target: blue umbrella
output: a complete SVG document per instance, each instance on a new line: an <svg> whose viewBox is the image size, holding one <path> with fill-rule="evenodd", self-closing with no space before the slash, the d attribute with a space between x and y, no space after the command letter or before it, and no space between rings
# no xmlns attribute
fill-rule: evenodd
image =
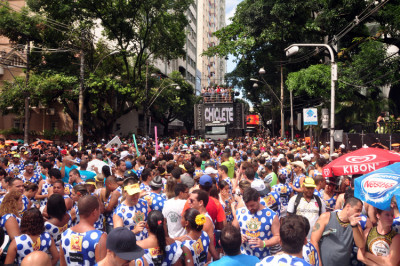
<svg viewBox="0 0 400 266"><path fill-rule="evenodd" d="M355 189L354 193L355 197L377 208L382 210L386 210L390 209L390 204L393 197L396 197L399 205L400 195L400 163L396 163L391 165L384 167L355 179L354 183Z"/></svg>

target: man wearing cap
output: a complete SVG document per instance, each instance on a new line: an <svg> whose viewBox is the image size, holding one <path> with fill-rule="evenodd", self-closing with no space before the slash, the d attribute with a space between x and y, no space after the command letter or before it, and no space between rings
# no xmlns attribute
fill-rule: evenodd
<svg viewBox="0 0 400 266"><path fill-rule="evenodd" d="M20 156L18 153L14 152L12 152L12 163L9 163L8 168L4 170L11 176L17 176L21 173L24 168L24 164L21 162L20 161Z"/></svg>
<svg viewBox="0 0 400 266"><path fill-rule="evenodd" d="M218 199L215 198L210 196L209 199L208 204L205 206L208 214L210 215L211 219L215 225L216 229L222 229L226 221L225 211L224 210ZM204 175L200 177L199 184L199 189L205 191L209 196L209 193L214 183L214 181L212 177L208 175ZM189 208L190 208L189 204L187 201L184 208L182 213L183 213Z"/></svg>
<svg viewBox="0 0 400 266"><path fill-rule="evenodd" d="M164 204L167 199L165 195L161 193L161 190L163 186L163 182L161 176L155 176L150 182L150 186L151 190L149 194L144 197L144 198L147 202L151 210L157 210L162 211L164 206Z"/></svg>
<svg viewBox="0 0 400 266"><path fill-rule="evenodd" d="M149 210L147 201L139 197L141 190L138 183L135 183L135 181L130 182L130 178L124 184L124 189L126 197L124 201L119 205L116 208L113 215L113 222L114 228L121 227L126 227L134 233L135 233L137 240L142 240L146 238L148 233L145 227L148 213Z"/></svg>
<svg viewBox="0 0 400 266"><path fill-rule="evenodd" d="M144 255L144 251L141 247L136 244L136 239L135 234L128 229L124 227L120 227L114 229L108 234L106 243L107 251L107 256L96 265L103 266L119 266L126 265L132 261L135 261L134 265L145 265L142 256Z"/></svg>
<svg viewBox="0 0 400 266"><path fill-rule="evenodd" d="M62 235L60 253L60 265L93 265L97 262L101 261L106 255L106 243L107 235L103 232L94 228L94 223L98 220L100 213L100 208L98 199L95 196L87 195L80 198L78 202L78 207L80 219L79 223L75 226L64 231Z"/></svg>
<svg viewBox="0 0 400 266"><path fill-rule="evenodd" d="M289 201L287 211L289 215L294 214L301 215L307 218L309 222L311 227L313 227L320 215L326 211L325 203L317 196L314 195L314 191L316 187L314 180L312 178L306 177L303 183L303 192L296 195L292 197ZM308 234L307 238L310 239L311 235L311 230Z"/></svg>

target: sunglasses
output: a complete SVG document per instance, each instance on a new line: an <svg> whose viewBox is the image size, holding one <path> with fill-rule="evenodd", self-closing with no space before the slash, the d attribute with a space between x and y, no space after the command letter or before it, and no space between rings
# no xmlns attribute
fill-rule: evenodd
<svg viewBox="0 0 400 266"><path fill-rule="evenodd" d="M189 199L189 201L190 203L194 203L195 200L191 199Z"/></svg>

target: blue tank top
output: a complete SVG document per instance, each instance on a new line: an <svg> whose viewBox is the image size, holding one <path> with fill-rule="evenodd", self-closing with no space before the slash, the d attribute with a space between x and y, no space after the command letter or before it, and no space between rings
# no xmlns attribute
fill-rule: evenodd
<svg viewBox="0 0 400 266"><path fill-rule="evenodd" d="M96 229L88 231L84 233L79 233L75 232L68 228L62 235L62 246L65 258L68 265L83 265L88 266L96 264L95 255L95 251L96 247L99 242L101 237L104 232Z"/></svg>

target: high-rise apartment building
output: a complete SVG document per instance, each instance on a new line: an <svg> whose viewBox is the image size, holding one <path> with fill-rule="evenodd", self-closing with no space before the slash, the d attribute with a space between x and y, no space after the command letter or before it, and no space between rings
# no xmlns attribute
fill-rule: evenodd
<svg viewBox="0 0 400 266"><path fill-rule="evenodd" d="M225 26L225 0L198 0L191 5L187 12L187 16L189 23L186 30L187 32L186 44L185 46L186 54L184 58L173 60L169 63L159 60L155 60L154 64L158 67L163 74L167 75L173 71L179 70L188 82L193 85L198 95L202 88L215 84L223 84L226 71L226 60L217 56L210 57L202 56L202 53L210 47L218 44L218 39L212 34Z"/></svg>
<svg viewBox="0 0 400 266"><path fill-rule="evenodd" d="M196 3L192 3L186 13L187 18L189 22L188 26L185 29L187 33L186 37L186 41L184 49L186 53L184 57L166 62L158 59L153 62L156 67L165 75L169 75L173 71L179 71L183 76L196 90L200 90L200 83L196 81L200 79L199 71L197 69L197 45L198 41L197 28L197 7Z"/></svg>
<svg viewBox="0 0 400 266"><path fill-rule="evenodd" d="M216 31L224 27L225 25L225 0L198 0L198 17L197 21L198 25L197 32L197 37L198 41L197 46L197 64L198 68L201 73L201 88L203 88L215 84L224 84L224 78L226 71L226 60L217 56L210 57L202 56L202 53L209 48L218 44L218 39L212 34Z"/></svg>

